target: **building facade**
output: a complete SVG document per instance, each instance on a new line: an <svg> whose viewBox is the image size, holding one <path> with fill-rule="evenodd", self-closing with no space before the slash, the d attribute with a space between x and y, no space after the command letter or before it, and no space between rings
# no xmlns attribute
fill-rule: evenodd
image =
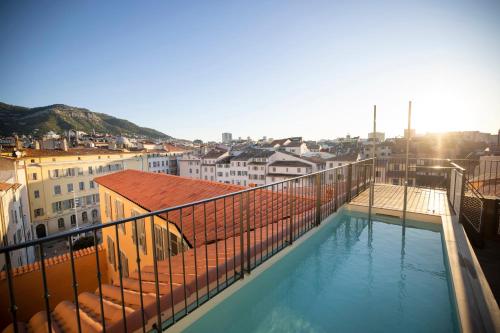
<svg viewBox="0 0 500 333"><path fill-rule="evenodd" d="M140 152L127 152L97 149L85 149L81 148L66 151L52 150L26 150L20 158L25 161L26 176L30 206L30 214L37 238L85 225L100 222L100 213L98 188L93 179L98 176L126 169L145 170L146 157Z"/></svg>

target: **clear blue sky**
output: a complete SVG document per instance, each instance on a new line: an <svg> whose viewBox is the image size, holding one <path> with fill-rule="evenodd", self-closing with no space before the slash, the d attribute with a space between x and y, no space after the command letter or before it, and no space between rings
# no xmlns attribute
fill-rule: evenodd
<svg viewBox="0 0 500 333"><path fill-rule="evenodd" d="M390 135L401 135L406 122L407 101L413 99L414 124L418 132L453 130L478 130L496 132L500 126L500 1L309 1L3 1L0 1L0 101L29 107L60 103L84 107L116 116L183 138L220 139L221 132L230 131L234 136L277 137L300 135L310 139L333 138L347 134L365 136L371 126L371 106L377 103L379 112L378 128Z"/></svg>

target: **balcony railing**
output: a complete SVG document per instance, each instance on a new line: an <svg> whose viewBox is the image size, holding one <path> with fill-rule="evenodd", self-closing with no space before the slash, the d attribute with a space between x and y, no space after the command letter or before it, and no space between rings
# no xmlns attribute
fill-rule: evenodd
<svg viewBox="0 0 500 333"><path fill-rule="evenodd" d="M117 332L160 330L166 329L238 280L242 279L257 267L319 224L324 219L367 188L371 180L372 160L368 159L351 164L229 194L98 225L93 225L0 249L0 255L5 257L5 270L4 275L9 302L11 329L17 333L25 323L46 327L65 327L76 332L91 330ZM33 245L42 259L33 266L40 271L38 286L31 284L28 297L25 289L16 287L17 276L23 273L23 269L13 269L10 256L13 251ZM64 238L69 243L69 253L66 259L71 286L60 288L66 281L51 271L54 260L46 258L46 243ZM94 264L80 268L80 256L75 255L73 237L82 234L93 234L94 244L88 255L95 256ZM1 314L3 328L8 316ZM127 227L134 235L132 242ZM40 298L32 297L41 290ZM181 239L172 236L177 233Z"/></svg>
<svg viewBox="0 0 500 333"><path fill-rule="evenodd" d="M9 313L0 312L0 329L10 324L14 332L21 332L25 324L50 329L55 326L76 332L87 331L134 332L166 329L239 280L243 279L257 267L321 223L324 219L375 183L396 184L403 185L405 180L405 159L368 159L357 162L266 185L246 189L233 193L98 225L92 225L21 244L0 248L0 256L5 257L5 270L0 281L4 283L2 300L9 300ZM467 179L467 170L448 160L426 159L410 159L409 164L409 185L446 191L451 206L464 222L475 224L477 217L464 208L469 187L474 185ZM15 250L35 246L41 260L28 268L12 268L11 255ZM46 257L46 245L61 238L69 243L69 254L55 259ZM76 251L74 247L75 235L93 235L94 243L92 248ZM26 289L26 283L19 278L25 270L39 272ZM65 271L53 269L58 262L66 267Z"/></svg>

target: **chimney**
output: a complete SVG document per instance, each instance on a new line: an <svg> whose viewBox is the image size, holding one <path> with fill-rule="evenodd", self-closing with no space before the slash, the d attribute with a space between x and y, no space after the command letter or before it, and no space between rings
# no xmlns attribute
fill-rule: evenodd
<svg viewBox="0 0 500 333"><path fill-rule="evenodd" d="M68 151L68 142L66 138L63 138L62 146L62 150L67 151Z"/></svg>
<svg viewBox="0 0 500 333"><path fill-rule="evenodd" d="M39 140L35 140L35 148L36 150L40 150L40 141Z"/></svg>

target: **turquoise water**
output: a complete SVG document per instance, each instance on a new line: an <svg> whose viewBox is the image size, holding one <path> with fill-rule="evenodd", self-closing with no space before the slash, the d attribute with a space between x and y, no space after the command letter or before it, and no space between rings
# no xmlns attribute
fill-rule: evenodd
<svg viewBox="0 0 500 333"><path fill-rule="evenodd" d="M448 274L444 258L441 232L407 227L404 239L401 226L374 219L371 229L365 216L340 213L322 229L252 281L215 307L189 327L185 332L386 332L459 332Z"/></svg>

